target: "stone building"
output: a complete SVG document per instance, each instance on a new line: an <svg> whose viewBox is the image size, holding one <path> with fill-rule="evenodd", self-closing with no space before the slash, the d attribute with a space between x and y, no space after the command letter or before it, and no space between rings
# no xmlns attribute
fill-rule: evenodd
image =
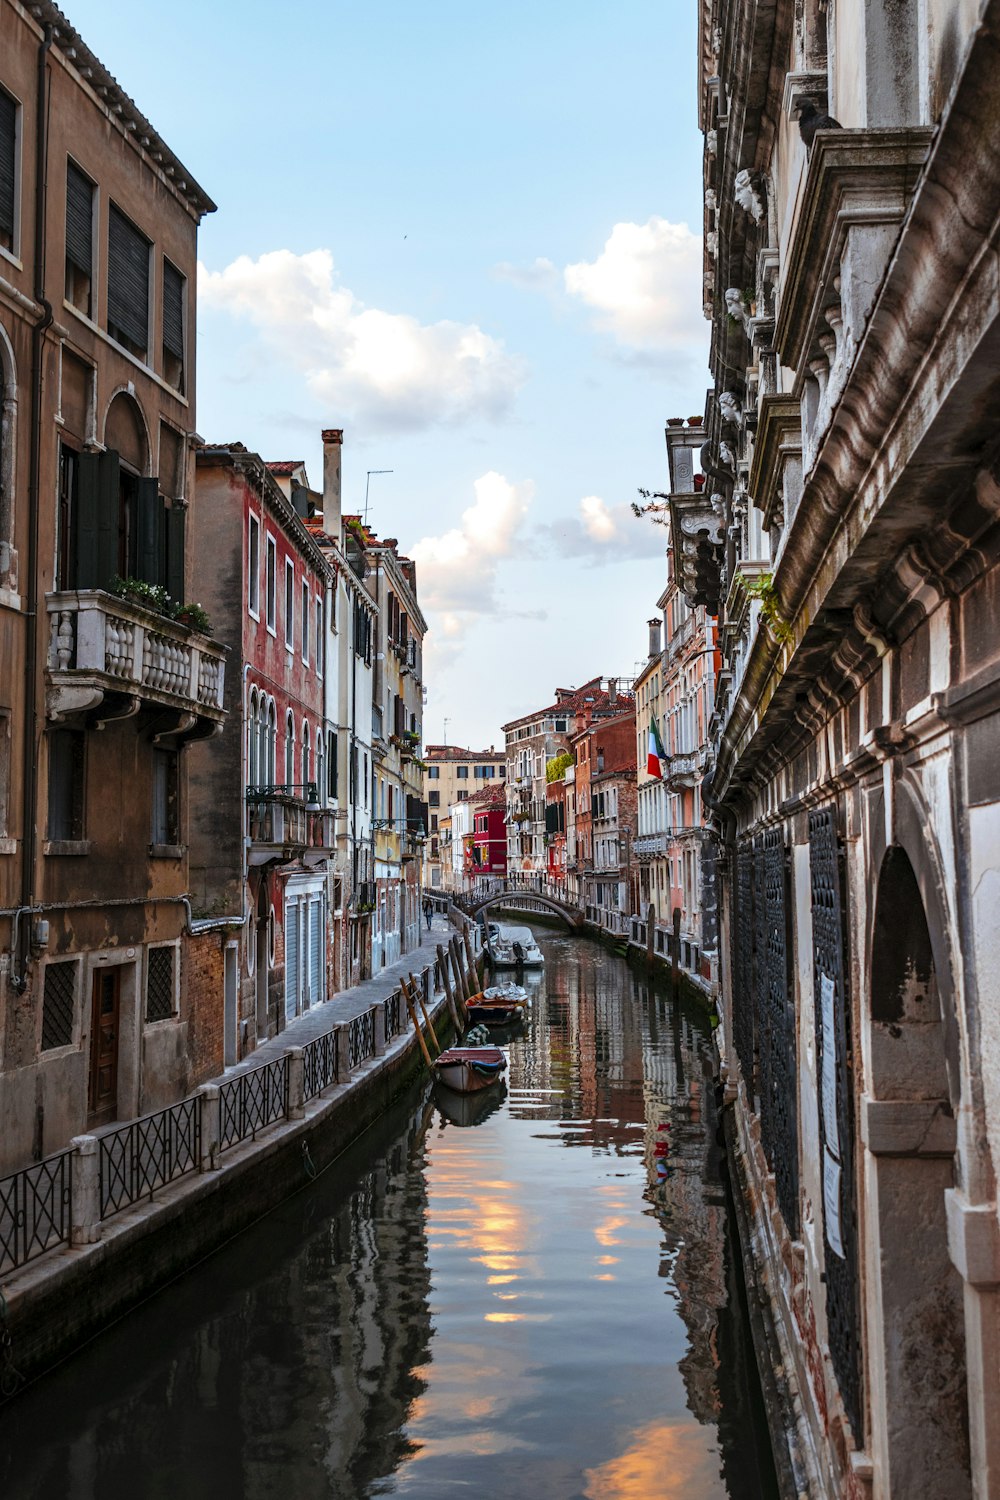
<svg viewBox="0 0 1000 1500"><path fill-rule="evenodd" d="M79 1131L171 1103L212 1072L222 993L213 994L211 1014L197 1011L184 980L193 937L187 900L187 745L222 727L225 649L213 640L189 589L195 395L195 296L198 224L215 206L58 9L44 0L30 8L0 0L0 663L0 1172L53 1151ZM224 922L203 935L217 969L227 931Z"/></svg>
<svg viewBox="0 0 1000 1500"><path fill-rule="evenodd" d="M448 885L452 868L452 834L449 810L453 803L473 799L480 791L503 785L506 769L504 753L495 751L493 747L479 751L447 744L431 744L424 748L424 798L428 807L428 835L424 851L423 884L429 890Z"/></svg>
<svg viewBox="0 0 1000 1500"><path fill-rule="evenodd" d="M690 603L718 614L722 657L705 800L720 835L724 990L720 1036L730 1131L751 1226L748 1240L784 1406L775 1431L794 1490L811 1495L946 1500L1000 1495L1000 1247L996 1187L1000 1129L1000 754L1000 473L996 415L1000 393L1000 285L995 274L1000 200L1000 4L776 3L703 0L700 12L700 119L705 141L705 311L711 322L712 380L703 433L670 428L671 520L680 585Z"/></svg>

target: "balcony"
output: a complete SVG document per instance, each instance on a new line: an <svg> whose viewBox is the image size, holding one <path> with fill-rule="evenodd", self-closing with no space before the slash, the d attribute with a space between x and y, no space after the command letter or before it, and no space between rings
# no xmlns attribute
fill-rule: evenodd
<svg viewBox="0 0 1000 1500"><path fill-rule="evenodd" d="M221 731L225 717L223 694L226 648L160 614L100 590L52 592L46 596L50 632L47 671L47 716L55 722L82 717L97 725L148 710L163 718L163 732L189 740L206 738Z"/></svg>
<svg viewBox="0 0 1000 1500"><path fill-rule="evenodd" d="M672 755L668 759L663 780L666 786L677 789L694 787L702 778L707 762L707 751L703 748L693 753Z"/></svg>
<svg viewBox="0 0 1000 1500"><path fill-rule="evenodd" d="M668 840L666 834L658 834L638 837L633 842L632 851L636 858L642 860L664 855L667 853Z"/></svg>
<svg viewBox="0 0 1000 1500"><path fill-rule="evenodd" d="M319 808L317 784L308 783L303 785L280 784L249 787L246 794L250 838L249 865L256 866L269 863L286 863L319 852L324 856L334 847L334 811Z"/></svg>

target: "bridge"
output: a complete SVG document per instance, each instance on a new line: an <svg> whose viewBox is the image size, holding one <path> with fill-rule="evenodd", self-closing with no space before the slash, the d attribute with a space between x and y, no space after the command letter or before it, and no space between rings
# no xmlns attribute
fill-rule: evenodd
<svg viewBox="0 0 1000 1500"><path fill-rule="evenodd" d="M507 882L503 882L485 894L475 893L460 903L469 915L477 919L493 908L543 915L555 915L563 920L571 931L584 926L584 913L559 897L552 896L545 891Z"/></svg>

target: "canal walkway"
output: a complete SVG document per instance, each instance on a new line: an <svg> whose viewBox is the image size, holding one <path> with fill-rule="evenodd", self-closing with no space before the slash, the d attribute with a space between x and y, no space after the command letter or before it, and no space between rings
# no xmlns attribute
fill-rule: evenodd
<svg viewBox="0 0 1000 1500"><path fill-rule="evenodd" d="M64 1224L61 1241L3 1273L0 1282L0 1401L263 1216L323 1170L386 1111L424 1063L399 984L413 975L439 1030L448 1025L446 994L435 984L437 948L456 936L455 925L437 914L417 947L367 980L290 1020L283 1031L187 1099L161 1112L76 1140L70 1149L23 1174L21 1217L57 1224L54 1205L61 1199ZM42 1187L27 1178L42 1171Z"/></svg>

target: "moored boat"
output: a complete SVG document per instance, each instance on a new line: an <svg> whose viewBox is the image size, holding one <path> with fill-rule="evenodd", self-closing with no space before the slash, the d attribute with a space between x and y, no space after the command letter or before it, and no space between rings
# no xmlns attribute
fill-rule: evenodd
<svg viewBox="0 0 1000 1500"><path fill-rule="evenodd" d="M433 1063L433 1071L440 1082L457 1092L465 1094L477 1092L488 1087L502 1077L507 1065L506 1054L497 1046L464 1047L457 1046L444 1050Z"/></svg>
<svg viewBox="0 0 1000 1500"><path fill-rule="evenodd" d="M497 936L491 940L490 947L493 963L496 968L541 968L544 963L544 958L530 928L500 923Z"/></svg>
<svg viewBox="0 0 1000 1500"><path fill-rule="evenodd" d="M514 999L502 998L488 998L484 992L471 997L467 1003L467 1011L470 1022L481 1022L489 1026L506 1025L522 1017L525 1002Z"/></svg>

